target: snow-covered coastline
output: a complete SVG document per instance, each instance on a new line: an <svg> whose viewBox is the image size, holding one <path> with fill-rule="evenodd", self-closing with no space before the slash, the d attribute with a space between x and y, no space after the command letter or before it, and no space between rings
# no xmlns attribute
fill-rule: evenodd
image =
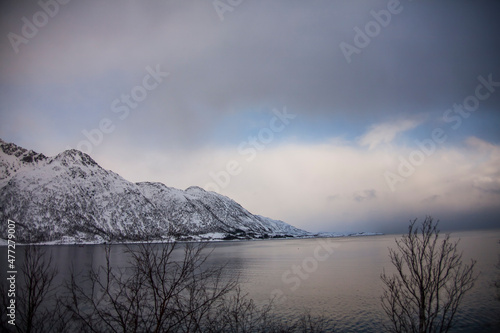
<svg viewBox="0 0 500 333"><path fill-rule="evenodd" d="M106 240L102 238L93 241L85 240L79 240L73 237L64 237L63 239L46 242L32 243L15 243L21 246L33 244L34 245L52 246L67 245L75 245L79 246L88 245L99 245L108 244L112 245L129 244L137 244L148 243L157 244L173 242L233 242L256 241L290 240L295 239L333 238L356 237L363 237L384 235L383 233L369 232L345 233L332 233L324 232L322 233L311 233L310 235L293 237L258 238L246 239L226 239L226 235L219 233L192 236L191 239L176 239L172 237L171 238L155 239L144 241L128 241ZM7 240L0 238L0 246L7 246Z"/></svg>

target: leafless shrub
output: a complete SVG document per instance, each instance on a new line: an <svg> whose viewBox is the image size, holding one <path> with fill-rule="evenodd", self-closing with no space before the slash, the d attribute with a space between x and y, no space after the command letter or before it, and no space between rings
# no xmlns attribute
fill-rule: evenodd
<svg viewBox="0 0 500 333"><path fill-rule="evenodd" d="M380 276L386 288L382 297L382 306L391 323L387 328L390 332L448 332L452 326L459 306L465 294L472 288L477 277L474 273L474 267L477 261L471 260L470 265L463 265L462 260L462 255L457 248L458 242L451 242L448 234L439 242L439 231L437 227L438 222L434 223L432 217L426 217L420 228L416 225L416 219L410 223L408 233L402 236L401 240L396 240L398 252L390 248L390 259L397 272L389 277L385 272Z"/></svg>
<svg viewBox="0 0 500 333"><path fill-rule="evenodd" d="M43 247L32 245L26 245L28 246L18 247L17 253L23 252L22 256L18 259L20 263L20 268L16 278L16 292L15 290L16 309L15 326L8 324L6 313L8 299L7 291L2 283L0 286L0 292L3 305L0 311L1 317L0 326L3 332L23 332L30 333L54 331L63 332L66 328L67 319L60 304L57 300L56 289L54 285L54 279L57 274L57 270L53 265L51 255L47 255L46 251Z"/></svg>
<svg viewBox="0 0 500 333"><path fill-rule="evenodd" d="M290 333L294 332L301 333L309 333L322 332L326 330L326 320L322 317L313 317L310 313L306 313L290 322L285 322L274 313L275 307L272 300L262 305L258 306L248 295L243 293L240 287L236 287L223 301L219 303L208 325L204 331L211 332L245 333L254 332L281 333Z"/></svg>
<svg viewBox="0 0 500 333"><path fill-rule="evenodd" d="M82 329L89 332L193 332L201 330L213 305L236 286L237 281L224 281L222 276L223 268L206 268L202 266L208 256L203 253L207 244L185 244L183 257L178 260L174 259L174 250L178 247L177 243L159 244L138 244L136 250L130 247L128 251L131 257L128 268L112 268L110 248L106 246L106 265L89 271L81 283L73 273L68 286L69 293L64 302L67 308L78 321Z"/></svg>
<svg viewBox="0 0 500 333"><path fill-rule="evenodd" d="M111 266L112 261L110 247L106 247L106 258L104 267L90 269L81 281L74 272L67 287L68 292L63 302L75 321L74 330L85 332L239 332L320 332L322 321L314 319L310 316L304 316L291 324L285 324L272 314L272 301L262 306L258 306L240 290L237 278L225 278L225 268L204 265L209 254L204 243L191 243L183 244L184 252L181 256L174 250L180 246L176 243L160 244L147 243L128 248L130 259L127 268L115 268Z"/></svg>

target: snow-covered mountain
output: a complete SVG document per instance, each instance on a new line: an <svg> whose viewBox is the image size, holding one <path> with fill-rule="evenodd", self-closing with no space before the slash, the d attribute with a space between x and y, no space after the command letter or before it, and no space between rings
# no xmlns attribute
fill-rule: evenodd
<svg viewBox="0 0 500 333"><path fill-rule="evenodd" d="M16 221L16 238L18 242L79 241L99 241L165 239L243 239L277 237L303 237L311 234L280 221L251 214L235 201L214 192L208 192L196 186L183 190L168 187L163 184L146 182L138 183L129 182L114 172L103 169L89 156L77 150L67 150L54 157L49 157L0 140L0 218L3 222L9 219ZM0 228L0 238L6 238L7 223L1 223Z"/></svg>

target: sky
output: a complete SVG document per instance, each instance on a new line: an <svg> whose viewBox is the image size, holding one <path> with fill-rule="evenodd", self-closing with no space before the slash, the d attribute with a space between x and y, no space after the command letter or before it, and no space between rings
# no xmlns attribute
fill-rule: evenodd
<svg viewBox="0 0 500 333"><path fill-rule="evenodd" d="M113 170L132 182L156 181L182 189L195 185L228 196L253 213L278 219L308 231L404 233L410 220L430 215L440 220L441 230L456 230L500 227L500 24L498 1L416 1L182 0L74 1L62 0L23 1L4 0L0 8L0 139L52 156L72 147L89 154L104 168Z"/></svg>

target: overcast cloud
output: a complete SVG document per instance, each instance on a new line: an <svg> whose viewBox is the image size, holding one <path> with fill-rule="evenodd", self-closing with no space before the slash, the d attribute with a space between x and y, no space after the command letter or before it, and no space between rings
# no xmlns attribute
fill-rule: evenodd
<svg viewBox="0 0 500 333"><path fill-rule="evenodd" d="M245 0L240 2L191 0L139 1L70 1L66 4L45 0L48 22L44 22L43 8L35 1L3 1L0 28L0 138L52 156L69 147L85 150L104 167L115 171L132 181L153 180L183 189L194 184L230 196L252 212L282 220L310 231L404 231L408 220L430 214L441 220L445 229L499 227L500 209L500 66L499 3L492 1L271 1ZM40 23L34 34L25 23ZM346 56L343 44L357 49Z"/></svg>

